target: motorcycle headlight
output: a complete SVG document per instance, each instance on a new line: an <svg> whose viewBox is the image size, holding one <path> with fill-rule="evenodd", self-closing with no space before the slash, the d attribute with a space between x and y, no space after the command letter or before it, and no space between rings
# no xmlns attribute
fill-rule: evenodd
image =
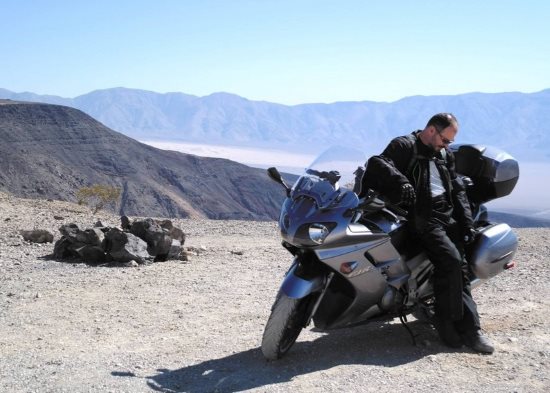
<svg viewBox="0 0 550 393"><path fill-rule="evenodd" d="M309 225L309 236L311 240L317 244L321 244L323 243L330 232L330 231L325 225L317 223L316 223Z"/></svg>

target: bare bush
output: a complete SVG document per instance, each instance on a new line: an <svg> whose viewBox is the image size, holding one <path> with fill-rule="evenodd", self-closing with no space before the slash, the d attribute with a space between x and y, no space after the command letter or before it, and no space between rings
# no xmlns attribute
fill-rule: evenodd
<svg viewBox="0 0 550 393"><path fill-rule="evenodd" d="M83 204L89 206L93 214L104 208L108 204L117 202L122 191L118 188L101 184L95 184L89 187L83 187L78 190L76 194L78 202L78 204L83 205Z"/></svg>

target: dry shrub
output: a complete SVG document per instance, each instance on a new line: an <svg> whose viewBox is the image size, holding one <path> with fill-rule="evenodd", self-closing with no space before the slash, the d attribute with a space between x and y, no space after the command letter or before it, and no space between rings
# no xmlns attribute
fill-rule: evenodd
<svg viewBox="0 0 550 393"><path fill-rule="evenodd" d="M96 213L110 203L116 203L120 197L121 191L119 188L101 184L95 184L89 187L82 187L77 191L76 196L80 205L83 204L89 206L93 214Z"/></svg>

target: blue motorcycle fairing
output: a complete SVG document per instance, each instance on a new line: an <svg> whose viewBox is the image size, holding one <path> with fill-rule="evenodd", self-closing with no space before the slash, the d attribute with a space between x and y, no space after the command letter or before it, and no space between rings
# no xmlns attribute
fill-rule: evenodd
<svg viewBox="0 0 550 393"><path fill-rule="evenodd" d="M310 280L303 279L295 274L295 271L298 265L296 260L289 271L285 277L281 286L281 289L288 297L298 299L305 297L311 293L321 289L323 285L324 280L322 275L317 276Z"/></svg>

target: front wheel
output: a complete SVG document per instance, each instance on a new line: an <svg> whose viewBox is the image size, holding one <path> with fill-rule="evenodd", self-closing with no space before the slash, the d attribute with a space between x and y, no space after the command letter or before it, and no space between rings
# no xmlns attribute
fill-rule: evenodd
<svg viewBox="0 0 550 393"><path fill-rule="evenodd" d="M305 314L309 297L298 299L291 298L282 293L280 293L276 300L264 331L261 348L263 355L270 360L275 360L281 358L292 346L295 342L304 326L306 316Z"/></svg>

